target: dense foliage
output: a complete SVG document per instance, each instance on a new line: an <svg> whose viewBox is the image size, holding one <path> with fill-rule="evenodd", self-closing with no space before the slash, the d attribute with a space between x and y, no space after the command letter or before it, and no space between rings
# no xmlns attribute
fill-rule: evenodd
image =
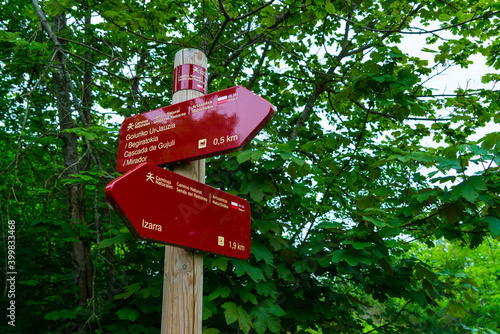
<svg viewBox="0 0 500 334"><path fill-rule="evenodd" d="M208 159L206 182L250 201L252 209L252 256L246 262L205 254L204 333L494 333L499 331L498 296L500 216L500 132L481 129L498 123L500 50L499 1L492 0L407 1L403 0L336 1L324 0L243 1L133 0L53 0L39 1L3 0L0 13L0 166L1 212L4 246L8 236L7 220L16 221L17 318L15 327L0 323L2 332L24 333L81 332L96 333L159 333L164 247L135 240L105 201L103 187L119 175L115 168L119 119L170 104L174 53L185 47L201 49L208 57L209 93L240 84L271 101L277 108L277 113L256 140L240 153ZM433 90L426 82L458 68L468 68L474 55L484 55L491 71L481 79L487 88L460 87L453 91ZM429 60L405 51L401 41L424 36ZM1 264L7 273L7 248ZM2 311L8 301L4 293Z"/></svg>

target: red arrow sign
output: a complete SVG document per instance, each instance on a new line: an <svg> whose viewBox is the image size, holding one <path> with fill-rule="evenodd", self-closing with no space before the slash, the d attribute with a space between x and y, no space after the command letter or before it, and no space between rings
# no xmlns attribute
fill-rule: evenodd
<svg viewBox="0 0 500 334"><path fill-rule="evenodd" d="M238 197L153 165L146 163L139 166L110 183L105 190L105 195L110 203L134 236L160 243L175 245L187 248L205 251L239 259L248 259L250 252L250 207L247 201Z"/></svg>
<svg viewBox="0 0 500 334"><path fill-rule="evenodd" d="M269 102L241 86L231 88L190 100L126 118L123 123L120 131L117 164L117 170L123 173L146 161L156 165L163 165L178 162L184 162L231 152L244 148L266 124L274 114L274 108Z"/></svg>

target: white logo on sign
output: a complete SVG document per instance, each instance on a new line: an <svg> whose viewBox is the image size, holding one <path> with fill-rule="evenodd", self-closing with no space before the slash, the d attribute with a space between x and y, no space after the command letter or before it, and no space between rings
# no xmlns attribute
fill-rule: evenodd
<svg viewBox="0 0 500 334"><path fill-rule="evenodd" d="M129 123L127 129L128 131L134 129L134 123Z"/></svg>
<svg viewBox="0 0 500 334"><path fill-rule="evenodd" d="M150 171L146 176L146 181L150 181L154 183L154 176Z"/></svg>
<svg viewBox="0 0 500 334"><path fill-rule="evenodd" d="M206 146L207 140L205 139L207 138L199 140L198 147L199 149L207 147Z"/></svg>
<svg viewBox="0 0 500 334"><path fill-rule="evenodd" d="M220 236L218 238L218 245L220 246L224 246L224 237Z"/></svg>

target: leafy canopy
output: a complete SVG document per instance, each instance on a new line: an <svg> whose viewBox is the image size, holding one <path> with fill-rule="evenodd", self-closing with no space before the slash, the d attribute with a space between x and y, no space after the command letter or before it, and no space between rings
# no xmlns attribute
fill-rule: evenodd
<svg viewBox="0 0 500 334"><path fill-rule="evenodd" d="M135 333L160 332L163 247L133 240L117 216L104 204L103 187L118 175L115 170L118 127L115 120L170 104L174 53L186 46L203 50L209 59L209 91L215 91L240 84L271 101L279 110L272 121L245 151L207 160L207 183L250 200L252 208L252 255L248 262L205 255L204 333L304 333L398 333L417 332L450 333L448 323L460 323L452 331L493 333L499 326L498 314L473 304L475 284L459 275L466 274L462 266L451 274L442 271L443 260L434 251L444 240L473 249L500 235L499 177L500 131L481 132L485 125L498 123L499 20L500 3L492 0L411 1L393 0L361 1L300 0L267 1L99 0L59 0L34 1L5 0L0 13L0 125L2 216L17 221L17 267L22 268L16 300L24 309L18 316L17 331L71 331ZM444 94L428 87L427 80L458 68L468 68L474 55L483 55L491 72L481 78L489 88L470 89L463 87ZM91 295L86 305L78 305L71 245L76 238L87 245L92 266ZM54 76L58 69L66 69L74 126L61 132ZM66 189L77 184L85 211L81 224L68 224ZM65 133L78 137L78 173L67 175L63 155ZM33 3L39 4L50 25L63 17L66 27L57 32L59 44L54 44L34 10ZM400 41L424 36L430 61L405 51ZM422 321L417 312L446 312L453 319L444 324L431 316ZM479 316L470 317L459 301L464 297ZM422 251L434 256L417 256Z"/></svg>

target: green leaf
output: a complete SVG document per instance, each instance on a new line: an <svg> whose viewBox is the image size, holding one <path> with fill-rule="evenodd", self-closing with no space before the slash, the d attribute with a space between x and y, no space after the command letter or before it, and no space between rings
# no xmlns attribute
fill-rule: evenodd
<svg viewBox="0 0 500 334"><path fill-rule="evenodd" d="M63 13L64 9L64 8L59 1L55 0L46 0L44 3L44 5L45 9L50 16L53 16L58 15Z"/></svg>
<svg viewBox="0 0 500 334"><path fill-rule="evenodd" d="M203 328L202 333L203 334L219 334L220 332L220 330L213 328Z"/></svg>
<svg viewBox="0 0 500 334"><path fill-rule="evenodd" d="M231 324L237 321L238 317L238 313L236 304L232 302L225 302L221 307L226 310L225 311L224 314L225 314L226 322L227 324Z"/></svg>
<svg viewBox="0 0 500 334"><path fill-rule="evenodd" d="M302 184L298 182L296 183L295 183L292 189L292 192L300 196L304 196L310 192L310 186L306 184Z"/></svg>
<svg viewBox="0 0 500 334"><path fill-rule="evenodd" d="M416 291L415 291L410 292L410 293L412 297L417 303L418 304L422 307L425 305L426 301L426 297L424 293Z"/></svg>
<svg viewBox="0 0 500 334"><path fill-rule="evenodd" d="M479 195L478 191L484 191L488 189L486 184L484 180L479 176L472 176L467 179L460 184L454 187L452 193L457 197L461 196L471 203L477 199Z"/></svg>
<svg viewBox="0 0 500 334"><path fill-rule="evenodd" d="M138 307L138 309L144 314L150 314L155 310L156 306L149 300L140 300L134 305ZM160 293L161 295L161 292Z"/></svg>
<svg viewBox="0 0 500 334"><path fill-rule="evenodd" d="M150 287L149 287L142 290L143 296L142 294L142 298L149 298L150 296L154 298L158 298L162 293L162 286L160 285L155 285Z"/></svg>
<svg viewBox="0 0 500 334"><path fill-rule="evenodd" d="M134 240L134 238L131 233L127 231L127 232L124 233L120 233L115 236L111 238L105 239L100 242L99 245L100 248L104 248L112 246L112 245L125 243L125 242Z"/></svg>
<svg viewBox="0 0 500 334"><path fill-rule="evenodd" d="M267 310L270 313L279 317L281 317L285 315L286 313L280 306L274 303L269 300L266 300L261 306Z"/></svg>
<svg viewBox="0 0 500 334"><path fill-rule="evenodd" d="M251 252L255 257L257 261L259 261L264 260L268 265L272 265L273 261L273 256L272 254L266 246L260 243L256 242L252 242Z"/></svg>
<svg viewBox="0 0 500 334"><path fill-rule="evenodd" d="M226 319L226 324L231 324L237 321L240 327L245 334L249 333L252 324L250 316L242 306L238 306L232 302L225 302L221 307L225 310L224 314Z"/></svg>
<svg viewBox="0 0 500 334"><path fill-rule="evenodd" d="M223 298L227 298L231 292L230 288L226 286L218 286L209 294L208 298L208 302L209 301L213 300L219 297Z"/></svg>
<svg viewBox="0 0 500 334"><path fill-rule="evenodd" d="M374 246L372 242L355 242L351 245L356 249L359 250Z"/></svg>
<svg viewBox="0 0 500 334"><path fill-rule="evenodd" d="M253 280L257 282L261 281L265 279L264 275L261 269L253 266L249 263L246 261L235 261L234 263L235 273L239 276L246 274Z"/></svg>
<svg viewBox="0 0 500 334"><path fill-rule="evenodd" d="M272 281L269 281L265 282L260 282L257 284L256 285L256 290L259 295L267 297L272 295L272 294L276 292L276 284Z"/></svg>
<svg viewBox="0 0 500 334"><path fill-rule="evenodd" d="M453 169L460 171L463 169L463 168L458 159L445 158L437 157L436 160L437 166L436 166L439 170L446 171Z"/></svg>
<svg viewBox="0 0 500 334"><path fill-rule="evenodd" d="M280 333L280 319L275 316L268 314L262 310L253 313L255 318L253 322L254 327L258 334L265 334L267 329L274 333Z"/></svg>
<svg viewBox="0 0 500 334"><path fill-rule="evenodd" d="M120 294L115 295L114 298L115 300L120 299L126 299L130 297L133 294L137 293L141 288L142 283L133 283L135 284L131 284L125 287L125 292Z"/></svg>
<svg viewBox="0 0 500 334"><path fill-rule="evenodd" d="M256 151L252 151L251 158L253 161L257 161L261 159L264 153L263 151L257 150Z"/></svg>
<svg viewBox="0 0 500 334"><path fill-rule="evenodd" d="M301 159L297 157L293 156L292 159L298 166L303 166L305 164L305 160L303 159Z"/></svg>
<svg viewBox="0 0 500 334"><path fill-rule="evenodd" d="M253 324L256 331L260 334L266 333L267 328L268 330L274 333L279 333L281 328L279 316L280 318L286 314L280 306L275 304L271 300L267 300L252 310L251 315L253 320Z"/></svg>
<svg viewBox="0 0 500 334"><path fill-rule="evenodd" d="M90 141L103 137L103 138L109 136L109 134L116 132L116 130L115 129L103 126L92 126L87 128L81 127L74 127L70 129L66 129L61 132L66 133L74 133L79 136L87 138Z"/></svg>
<svg viewBox="0 0 500 334"><path fill-rule="evenodd" d="M202 320L204 321L210 318L215 314L217 314L217 306L214 302L208 301L208 300L205 295L203 298Z"/></svg>
<svg viewBox="0 0 500 334"><path fill-rule="evenodd" d="M268 27L272 26L274 23L275 22L273 18L271 17L263 17L262 21L265 26Z"/></svg>
<svg viewBox="0 0 500 334"><path fill-rule="evenodd" d="M211 268L213 269L217 268L222 271L226 271L228 264L228 258L222 257L216 257L211 263Z"/></svg>
<svg viewBox="0 0 500 334"><path fill-rule="evenodd" d="M238 306L237 310L238 318L238 323L241 329L245 334L249 333L252 327L252 322L250 316L242 306Z"/></svg>
<svg viewBox="0 0 500 334"><path fill-rule="evenodd" d="M289 151L279 150L279 153L282 159L286 161L292 158L293 158L293 153Z"/></svg>
<svg viewBox="0 0 500 334"><path fill-rule="evenodd" d="M500 138L500 132L493 132L486 135L481 139L478 141L481 142L481 147L488 149L492 149L499 142Z"/></svg>
<svg viewBox="0 0 500 334"><path fill-rule="evenodd" d="M250 180L246 180L242 183L241 188L241 193L245 194L249 194L252 199L258 202L262 201L266 193L271 193L273 190L272 185L261 175L256 175Z"/></svg>
<svg viewBox="0 0 500 334"><path fill-rule="evenodd" d="M238 152L236 156L237 158L238 163L241 164L246 161L250 160L252 156L253 151L249 150L243 150L245 151Z"/></svg>
<svg viewBox="0 0 500 334"><path fill-rule="evenodd" d="M115 97L109 101L108 107L114 110L117 110L121 108L125 102L121 98Z"/></svg>
<svg viewBox="0 0 500 334"><path fill-rule="evenodd" d="M390 226L389 224L384 221L382 221L378 219L371 217L367 216L363 216L363 219L374 224L376 226L380 228L388 226Z"/></svg>
<svg viewBox="0 0 500 334"><path fill-rule="evenodd" d="M456 317L460 318L464 318L467 314L467 309L460 303L452 301L450 301L449 305L448 303L448 308L450 312L450 314Z"/></svg>
<svg viewBox="0 0 500 334"><path fill-rule="evenodd" d="M370 208L374 206L377 200L377 198L373 195L368 195L358 199L356 202L356 204L359 209L363 209Z"/></svg>
<svg viewBox="0 0 500 334"><path fill-rule="evenodd" d="M295 268L298 273L302 273L306 271L313 273L317 269L318 265L316 260L308 258L305 259L300 261L295 262L294 267L295 265Z"/></svg>
<svg viewBox="0 0 500 334"><path fill-rule="evenodd" d="M480 191L484 191L488 190L487 185L482 176L476 176L478 175L469 177L468 181L471 183L475 190Z"/></svg>
<svg viewBox="0 0 500 334"><path fill-rule="evenodd" d="M136 310L129 307L124 307L116 312L116 315L117 313L119 319L124 320L128 320L134 322L138 317L140 313Z"/></svg>
<svg viewBox="0 0 500 334"><path fill-rule="evenodd" d="M500 219L496 217L491 216L484 218L484 221L488 223L490 231L492 235L492 236L496 238L500 236Z"/></svg>
<svg viewBox="0 0 500 334"><path fill-rule="evenodd" d="M369 264L373 263L370 257L357 250L338 250L334 252L333 251L332 260L334 262L339 262L343 260L347 262L350 266L357 266L359 262Z"/></svg>
<svg viewBox="0 0 500 334"><path fill-rule="evenodd" d="M423 288L426 290L429 295L431 299L435 300L437 297L436 291L435 290L432 284L429 280L425 279L424 279L422 283Z"/></svg>
<svg viewBox="0 0 500 334"><path fill-rule="evenodd" d="M474 187L473 183L468 180L466 180L460 184L453 189L452 191L456 196L460 196L464 198L468 201L472 203L476 200L479 194L478 193Z"/></svg>
<svg viewBox="0 0 500 334"><path fill-rule="evenodd" d="M77 308L73 310L69 310L53 311L46 314L45 313L44 319L48 320L71 319L75 319L77 316L80 309L81 308Z"/></svg>
<svg viewBox="0 0 500 334"><path fill-rule="evenodd" d="M330 0L326 0L325 4L325 8L328 13L330 14L334 14L335 12L335 8L331 1Z"/></svg>
<svg viewBox="0 0 500 334"><path fill-rule="evenodd" d="M418 263L415 267L415 273L418 280L422 280L425 278L429 280L429 282L433 282L437 280L437 278L436 274L423 266L419 264Z"/></svg>

